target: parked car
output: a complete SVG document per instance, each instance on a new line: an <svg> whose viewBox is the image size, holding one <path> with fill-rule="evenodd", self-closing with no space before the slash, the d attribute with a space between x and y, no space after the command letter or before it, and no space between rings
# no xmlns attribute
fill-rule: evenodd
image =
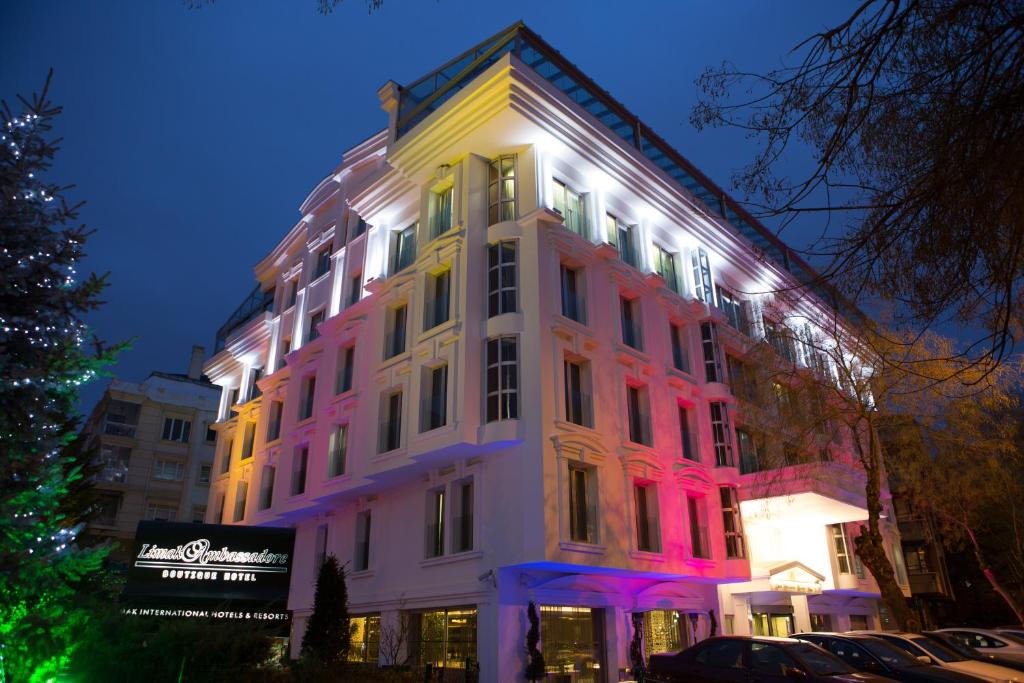
<svg viewBox="0 0 1024 683"><path fill-rule="evenodd" d="M969 675L942 668L926 663L885 641L868 635L827 633L803 633L792 636L819 646L835 655L857 670L876 674L907 683L977 683L979 679Z"/></svg>
<svg viewBox="0 0 1024 683"><path fill-rule="evenodd" d="M942 633L948 633L959 640L983 653L993 654L1018 661L1024 661L1024 640L1004 631L998 631L968 627L938 629Z"/></svg>
<svg viewBox="0 0 1024 683"><path fill-rule="evenodd" d="M651 655L647 676L648 681L662 683L723 683L791 683L798 680L807 683L891 683L891 679L868 673L858 672L836 657L809 643L788 638L735 636L712 637L676 654Z"/></svg>
<svg viewBox="0 0 1024 683"><path fill-rule="evenodd" d="M992 683L1024 683L1024 673L988 662L980 661L964 657L940 642L921 634L901 632L863 631L867 635L873 635L903 649L915 657L928 657L933 665L962 672Z"/></svg>
<svg viewBox="0 0 1024 683"><path fill-rule="evenodd" d="M1024 662L1005 658L991 654L983 653L972 647L964 644L961 640L948 633L944 633L936 631L925 631L924 634L944 644L968 659L988 662L1019 671L1024 672Z"/></svg>

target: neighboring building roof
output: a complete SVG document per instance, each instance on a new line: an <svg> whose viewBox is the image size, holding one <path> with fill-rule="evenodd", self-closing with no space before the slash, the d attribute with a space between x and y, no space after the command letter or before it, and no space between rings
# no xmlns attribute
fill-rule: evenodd
<svg viewBox="0 0 1024 683"><path fill-rule="evenodd" d="M171 380L185 382L219 391L222 389L210 381L206 375L202 375L200 379L194 379L183 373L169 373L157 371L152 371L148 377L158 377Z"/></svg>

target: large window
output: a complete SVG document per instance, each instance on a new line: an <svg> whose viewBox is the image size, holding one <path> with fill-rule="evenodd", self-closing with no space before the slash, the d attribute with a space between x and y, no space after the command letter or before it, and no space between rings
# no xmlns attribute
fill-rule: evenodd
<svg viewBox="0 0 1024 683"><path fill-rule="evenodd" d="M330 246L327 246L316 253L314 271L311 280L315 280L326 274L330 271L331 261L331 253Z"/></svg>
<svg viewBox="0 0 1024 683"><path fill-rule="evenodd" d="M709 542L704 499L693 496L687 495L687 511L690 534L691 558L711 559L711 547Z"/></svg>
<svg viewBox="0 0 1024 683"><path fill-rule="evenodd" d="M116 483L127 483L131 450L130 448L121 446L102 445L99 458L101 468L96 478L100 481Z"/></svg>
<svg viewBox="0 0 1024 683"><path fill-rule="evenodd" d="M191 421L181 418L166 417L164 421L162 436L162 440L175 441L185 443L189 442L191 426Z"/></svg>
<svg viewBox="0 0 1024 683"><path fill-rule="evenodd" d="M316 375L310 375L302 379L302 386L301 403L299 409L299 421L311 418L313 415L315 403Z"/></svg>
<svg viewBox="0 0 1024 683"><path fill-rule="evenodd" d="M726 555L728 559L741 559L745 557L745 548L740 510L737 492L734 487L724 486L719 488L723 520L723 526L725 535Z"/></svg>
<svg viewBox="0 0 1024 683"><path fill-rule="evenodd" d="M159 521L175 521L178 509L176 505L149 502L147 505L145 518L148 520Z"/></svg>
<svg viewBox="0 0 1024 683"><path fill-rule="evenodd" d="M705 368L706 382L721 382L725 380L722 370L722 366L718 339L717 326L713 323L704 321L701 325L702 350Z"/></svg>
<svg viewBox="0 0 1024 683"><path fill-rule="evenodd" d="M843 524L831 524L828 529L832 539L834 552L839 573L844 574L852 574L848 541Z"/></svg>
<svg viewBox="0 0 1024 683"><path fill-rule="evenodd" d="M680 405L678 408L678 416L680 431L680 445L683 457L688 460L695 461L699 461L699 456L693 426L691 423L692 415L692 411L687 407Z"/></svg>
<svg viewBox="0 0 1024 683"><path fill-rule="evenodd" d="M634 488L635 518L636 526L637 550L647 552L661 552L657 489L654 483L635 483Z"/></svg>
<svg viewBox="0 0 1024 683"><path fill-rule="evenodd" d="M517 289L516 254L517 246L515 240L506 240L488 246L488 317L492 317L506 313L515 312L517 308Z"/></svg>
<svg viewBox="0 0 1024 683"><path fill-rule="evenodd" d="M709 405L716 467L730 467L735 466L733 455L732 436L729 420L728 407L724 402L711 402Z"/></svg>
<svg viewBox="0 0 1024 683"><path fill-rule="evenodd" d="M221 463L221 474L226 474L230 470L233 445L233 439L227 439L222 450Z"/></svg>
<svg viewBox="0 0 1024 683"><path fill-rule="evenodd" d="M628 435L631 442L649 446L653 445L649 407L649 398L647 388L627 384L627 405Z"/></svg>
<svg viewBox="0 0 1024 683"><path fill-rule="evenodd" d="M379 615L368 615L364 616L350 616L349 623L351 635L350 648L348 654L348 661L354 662L377 663L379 659L379 651L381 624L381 619Z"/></svg>
<svg viewBox="0 0 1024 683"><path fill-rule="evenodd" d="M669 329L673 368L682 372L689 373L690 368L688 348L686 342L685 330L680 324L670 323Z"/></svg>
<svg viewBox="0 0 1024 683"><path fill-rule="evenodd" d="M693 273L696 297L700 300L710 304L714 304L713 287L711 273L708 257L706 252L702 247L697 247L692 250L692 257Z"/></svg>
<svg viewBox="0 0 1024 683"><path fill-rule="evenodd" d="M759 450L757 442L752 434L745 430L741 429L737 429L736 434L740 457L740 466L741 474L748 474L757 472L762 469Z"/></svg>
<svg viewBox="0 0 1024 683"><path fill-rule="evenodd" d="M153 475L154 479L166 481L182 481L184 477L184 463L177 460L158 459L154 462Z"/></svg>
<svg viewBox="0 0 1024 683"><path fill-rule="evenodd" d="M476 646L477 618L476 608L456 608L409 614L410 636L409 651L413 662L420 666L431 665L435 668L454 669L466 668L467 661L477 662Z"/></svg>
<svg viewBox="0 0 1024 683"><path fill-rule="evenodd" d="M303 445L296 448L293 453L292 466L291 488L290 492L292 496L299 495L305 493L307 476L309 449L308 445Z"/></svg>
<svg viewBox="0 0 1024 683"><path fill-rule="evenodd" d="M680 291L679 281L676 269L676 256L659 245L654 245L655 267L656 271L665 281L668 287L674 292L679 293Z"/></svg>
<svg viewBox="0 0 1024 683"><path fill-rule="evenodd" d="M605 679L603 672L606 668L604 658L604 610L584 607L542 605L540 609L541 633L541 646L547 668L562 673L565 679L577 683L591 683Z"/></svg>
<svg viewBox="0 0 1024 683"><path fill-rule="evenodd" d="M569 495L570 539L575 542L590 543L598 543L597 508L597 473L595 468L571 463L568 470L569 484Z"/></svg>
<svg viewBox="0 0 1024 683"><path fill-rule="evenodd" d="M420 415L420 431L425 432L444 426L447 422L447 390L448 366L446 364L426 369L424 373L423 392Z"/></svg>
<svg viewBox="0 0 1024 683"><path fill-rule="evenodd" d="M427 492L426 527L425 555L429 558L441 556L445 553L445 533L446 495L444 487Z"/></svg>
<svg viewBox="0 0 1024 683"><path fill-rule="evenodd" d="M560 266L561 284L561 309L562 315L570 319L583 324L587 323L586 306L582 291L582 271L563 264Z"/></svg>
<svg viewBox="0 0 1024 683"><path fill-rule="evenodd" d="M283 407L283 402L275 400L270 402L268 413L267 442L274 441L280 438Z"/></svg>
<svg viewBox="0 0 1024 683"><path fill-rule="evenodd" d="M488 226L504 221L511 221L517 219L516 204L516 155L503 155L490 162L488 173Z"/></svg>
<svg viewBox="0 0 1024 683"><path fill-rule="evenodd" d="M731 327L749 336L750 332L747 317L743 308L743 302L733 293L721 287L718 287L718 308L724 312Z"/></svg>
<svg viewBox="0 0 1024 683"><path fill-rule="evenodd" d="M588 427L593 427L593 416L591 398L589 387L589 362L565 359L564 364L565 410L565 418L567 422Z"/></svg>
<svg viewBox="0 0 1024 683"><path fill-rule="evenodd" d="M511 335L487 340L486 345L486 422L508 419L518 419L518 362L517 339Z"/></svg>
<svg viewBox="0 0 1024 683"><path fill-rule="evenodd" d="M453 186L449 185L445 188L431 192L430 201L430 239L433 239L449 231L453 226L452 216Z"/></svg>
<svg viewBox="0 0 1024 683"><path fill-rule="evenodd" d="M417 224L414 223L402 230L395 233L393 239L391 267L391 274L397 273L412 265L416 257L416 236Z"/></svg>
<svg viewBox="0 0 1024 683"><path fill-rule="evenodd" d="M357 571L364 571L368 569L370 564L371 518L371 510L363 510L358 513L356 517L356 545L354 559L354 569Z"/></svg>
<svg viewBox="0 0 1024 683"><path fill-rule="evenodd" d="M325 311L322 309L315 312L309 316L308 326L307 341L311 342L317 339L320 335L319 326L325 321Z"/></svg>
<svg viewBox="0 0 1024 683"><path fill-rule="evenodd" d="M336 383L336 393L340 394L351 390L353 385L354 357L354 345L349 345L338 350L338 365Z"/></svg>
<svg viewBox="0 0 1024 683"><path fill-rule="evenodd" d="M426 292L423 329L427 330L447 322L450 316L450 290L451 270L447 269L437 273L428 275L426 281Z"/></svg>
<svg viewBox="0 0 1024 683"><path fill-rule="evenodd" d="M639 299L631 299L620 295L620 305L622 336L623 343L639 351L643 351L643 339L640 315L640 303Z"/></svg>
<svg viewBox="0 0 1024 683"><path fill-rule="evenodd" d="M404 304L387 310L388 322L388 330L385 337L385 349L384 356L385 360L396 356L405 352L406 348L408 306Z"/></svg>
<svg viewBox="0 0 1024 683"><path fill-rule="evenodd" d="M273 502L273 494L276 475L276 467L269 465L265 465L262 469L260 485L259 510L265 510L271 507Z"/></svg>
<svg viewBox="0 0 1024 683"><path fill-rule="evenodd" d="M402 401L402 391L398 390L382 395L381 414L378 439L378 452L386 452L398 449L401 445Z"/></svg>
<svg viewBox="0 0 1024 683"><path fill-rule="evenodd" d="M246 422L244 426L242 451L240 455L240 460L245 460L252 457L254 444L255 430L256 423L252 422Z"/></svg>
<svg viewBox="0 0 1024 683"><path fill-rule="evenodd" d="M356 225L355 225L351 235L350 240L360 236L364 234L369 227L365 220L360 217L356 216Z"/></svg>
<svg viewBox="0 0 1024 683"><path fill-rule="evenodd" d="M329 435L328 452L328 477L331 478L342 475L345 471L346 466L347 444L347 425L336 425Z"/></svg>
<svg viewBox="0 0 1024 683"><path fill-rule="evenodd" d="M247 501L248 483L247 481L242 480L237 482L236 486L235 505L234 507L233 522L241 522L244 518L246 505Z"/></svg>
<svg viewBox="0 0 1024 683"><path fill-rule="evenodd" d="M560 181L553 180L553 200L554 210L563 216L565 227L577 234L586 237L587 233L586 210L584 197Z"/></svg>
<svg viewBox="0 0 1024 683"><path fill-rule="evenodd" d="M453 551L457 553L471 551L474 545L474 536L473 532L474 520L474 491L472 478L452 483L452 490L454 499L453 542Z"/></svg>
<svg viewBox="0 0 1024 683"><path fill-rule="evenodd" d="M731 392L738 398L745 401L758 404L757 378L755 373L751 367L734 356L726 354L726 358Z"/></svg>
<svg viewBox="0 0 1024 683"><path fill-rule="evenodd" d="M347 302L347 306L351 306L355 304L360 300L362 292L362 273L355 273L350 277L349 286L349 292Z"/></svg>

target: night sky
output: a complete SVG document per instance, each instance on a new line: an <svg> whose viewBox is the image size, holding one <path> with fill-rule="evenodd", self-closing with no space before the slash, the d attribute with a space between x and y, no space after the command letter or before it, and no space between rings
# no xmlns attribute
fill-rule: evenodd
<svg viewBox="0 0 1024 683"><path fill-rule="evenodd" d="M79 271L111 272L106 306L88 319L97 334L106 340L137 339L113 371L121 378L139 381L153 370L184 373L192 344L203 344L211 354L215 331L256 283L251 269L298 220L298 207L311 189L339 163L342 151L387 125L376 92L389 78L405 85L520 18L725 188L733 171L749 158L753 144L736 131L695 132L687 120L696 95L694 80L706 66L728 61L757 72L776 66L799 40L846 17L850 3L810 1L512 2L386 0L383 8L370 14L362 0L347 0L328 17L316 14L316 0L224 0L193 10L180 0L131 0L112 2L0 0L0 97L7 100L40 87L50 66L56 69L51 98L65 108L57 130L65 139L52 173L55 181L77 185L70 198L87 200L81 219L97 232L87 243L88 257ZM85 388L81 407L88 412L106 381ZM795 231L783 237L798 248L808 240Z"/></svg>

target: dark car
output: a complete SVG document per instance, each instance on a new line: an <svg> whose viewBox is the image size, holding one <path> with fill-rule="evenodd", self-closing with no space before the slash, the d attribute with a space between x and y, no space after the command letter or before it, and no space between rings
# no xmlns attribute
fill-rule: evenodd
<svg viewBox="0 0 1024 683"><path fill-rule="evenodd" d="M807 683L889 683L891 679L857 671L839 659L817 647L798 640L783 638L726 636L710 638L677 654L651 655L647 680L655 682L718 683L791 683L798 680Z"/></svg>
<svg viewBox="0 0 1024 683"><path fill-rule="evenodd" d="M874 673L907 683L976 683L980 680L972 676L924 663L896 646L873 636L852 634L818 633L800 633L792 637L820 646L835 655L859 671Z"/></svg>
<svg viewBox="0 0 1024 683"><path fill-rule="evenodd" d="M933 631L924 631L923 634L940 642L957 653L966 658L990 663L1024 672L1024 662L1002 657L992 654L984 653L966 644L961 640L948 633Z"/></svg>

